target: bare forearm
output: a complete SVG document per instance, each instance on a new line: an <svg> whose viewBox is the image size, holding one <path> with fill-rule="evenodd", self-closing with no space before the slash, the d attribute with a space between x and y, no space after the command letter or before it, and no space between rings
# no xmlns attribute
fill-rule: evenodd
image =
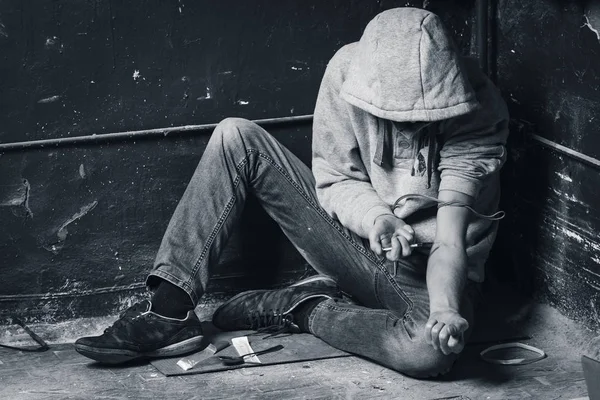
<svg viewBox="0 0 600 400"><path fill-rule="evenodd" d="M460 301L467 277L466 233L469 217L469 212L466 208L455 206L446 206L438 209L436 238L429 258L427 272L427 282L430 298L431 312L442 310L452 310L458 312L460 305ZM469 196L453 191L440 191L438 199L448 202L458 202L469 206L474 200Z"/></svg>
<svg viewBox="0 0 600 400"><path fill-rule="evenodd" d="M464 332L468 329L469 323L460 313L460 305L467 277L466 234L470 215L468 209L462 206L472 204L474 199L467 194L451 190L441 190L437 198L443 202L437 213L437 220L436 235L428 263L427 272L427 283L430 300L430 316L425 328L425 338L435 349L439 349L445 354L461 352L464 347Z"/></svg>
<svg viewBox="0 0 600 400"><path fill-rule="evenodd" d="M467 279L467 261L466 252L464 246L458 245L436 244L432 249L427 268L427 284L430 300L430 313L451 310L457 312L460 310L460 302Z"/></svg>

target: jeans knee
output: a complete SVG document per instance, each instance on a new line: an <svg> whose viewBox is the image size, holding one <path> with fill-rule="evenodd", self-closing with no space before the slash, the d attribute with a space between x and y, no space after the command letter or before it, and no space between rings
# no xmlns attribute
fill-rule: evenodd
<svg viewBox="0 0 600 400"><path fill-rule="evenodd" d="M258 125L251 121L241 118L230 117L221 121L214 130L212 138L218 140L226 147L234 143L238 143L241 139L244 143L251 142L254 137L261 136L263 130Z"/></svg>
<svg viewBox="0 0 600 400"><path fill-rule="evenodd" d="M454 354L445 355L439 350L434 349L433 346L425 342L424 337L419 338L413 338L408 345L405 341L400 347L394 349L394 346L390 346L388 351L391 351L388 358L391 368L403 374L411 377L421 379L434 378L449 372L458 356Z"/></svg>
<svg viewBox="0 0 600 400"><path fill-rule="evenodd" d="M416 378L423 379L439 377L449 372L457 359L457 355L453 354L445 355L439 350L434 349L431 345L426 344L427 347L419 350L417 358L410 363L408 367L404 372L407 375Z"/></svg>
<svg viewBox="0 0 600 400"><path fill-rule="evenodd" d="M456 354L445 355L439 350L434 349L432 346L426 343L420 343L414 350L414 357L406 363L404 363L404 371L400 371L405 374L412 377L421 379L434 378L445 374L449 372L457 358Z"/></svg>

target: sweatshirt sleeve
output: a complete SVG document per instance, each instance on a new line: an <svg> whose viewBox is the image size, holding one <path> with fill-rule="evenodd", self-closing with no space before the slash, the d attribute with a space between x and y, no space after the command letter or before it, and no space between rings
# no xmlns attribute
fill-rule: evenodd
<svg viewBox="0 0 600 400"><path fill-rule="evenodd" d="M312 167L316 182L317 197L321 205L329 215L341 222L342 225L364 238L368 238L369 232L377 217L384 214L394 215L389 206L381 199L372 186L368 173L361 158L359 148L351 122L350 105L338 97L342 82L342 66L339 61L340 52L329 63L322 81L315 109L313 126Z"/></svg>
<svg viewBox="0 0 600 400"><path fill-rule="evenodd" d="M441 181L439 190L454 190L468 195L476 199L487 178L499 171L506 159L506 151L505 146L508 133L508 122L509 118L506 106L498 91L486 77L482 77L479 85L474 87L480 107L471 113L443 122L441 128L443 139L443 144L440 154L439 170L441 174Z"/></svg>

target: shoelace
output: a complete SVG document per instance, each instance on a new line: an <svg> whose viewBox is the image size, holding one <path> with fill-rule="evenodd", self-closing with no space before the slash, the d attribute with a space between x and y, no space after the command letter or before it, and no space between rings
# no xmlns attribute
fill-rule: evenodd
<svg viewBox="0 0 600 400"><path fill-rule="evenodd" d="M107 327L104 331L104 333L109 334L120 329L120 328L125 326L126 324L124 320L120 317L119 318L119 319L114 322L111 326Z"/></svg>
<svg viewBox="0 0 600 400"><path fill-rule="evenodd" d="M104 333L110 333L124 327L128 324L135 319L141 314L135 315L138 310L142 310L140 306L141 303L137 303L130 307L120 314L118 319L110 326L104 330Z"/></svg>
<svg viewBox="0 0 600 400"><path fill-rule="evenodd" d="M251 329L256 330L256 334L268 333L270 334L262 338L264 339L269 338L284 333L291 332L293 321L293 316L290 314L282 313L280 309L271 309L267 311L253 311L248 315L248 319Z"/></svg>

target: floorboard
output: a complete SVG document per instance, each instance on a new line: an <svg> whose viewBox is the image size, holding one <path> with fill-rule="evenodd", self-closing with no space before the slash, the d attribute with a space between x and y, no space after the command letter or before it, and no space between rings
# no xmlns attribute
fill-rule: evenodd
<svg viewBox="0 0 600 400"><path fill-rule="evenodd" d="M483 399L487 400L536 399L586 399L587 392L580 361L582 350L594 334L583 329L548 306L536 304L529 312L529 318L512 325L520 328L506 331L512 334L532 336L528 343L544 349L548 355L546 359L524 366L499 366L486 363L479 358L479 353L486 345L469 345L451 374L438 381L415 380L365 360L355 357L296 363L283 366L268 366L189 376L165 377L149 364L145 362L119 367L106 368L93 363L74 351L71 344L54 344L49 351L42 353L29 353L4 349L0 349L0 399L7 399L187 399L413 399L426 400Z"/></svg>

